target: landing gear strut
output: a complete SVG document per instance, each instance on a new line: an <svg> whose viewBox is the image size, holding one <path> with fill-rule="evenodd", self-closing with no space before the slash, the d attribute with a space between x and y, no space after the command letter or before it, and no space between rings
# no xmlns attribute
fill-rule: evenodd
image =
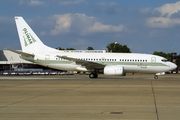
<svg viewBox="0 0 180 120"><path fill-rule="evenodd" d="M89 74L89 77L92 78L97 78L98 76L98 74L96 73L93 73Z"/></svg>
<svg viewBox="0 0 180 120"><path fill-rule="evenodd" d="M158 76L156 75L155 74L154 79L158 79Z"/></svg>

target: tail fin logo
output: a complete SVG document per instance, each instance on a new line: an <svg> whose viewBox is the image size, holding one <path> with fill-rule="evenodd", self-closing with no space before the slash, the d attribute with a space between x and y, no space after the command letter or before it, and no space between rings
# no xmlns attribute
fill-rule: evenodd
<svg viewBox="0 0 180 120"><path fill-rule="evenodd" d="M23 36L24 40L24 42L25 46L27 46L36 42L36 41L30 33L29 34L26 28L25 28L21 31L23 31L25 35Z"/></svg>

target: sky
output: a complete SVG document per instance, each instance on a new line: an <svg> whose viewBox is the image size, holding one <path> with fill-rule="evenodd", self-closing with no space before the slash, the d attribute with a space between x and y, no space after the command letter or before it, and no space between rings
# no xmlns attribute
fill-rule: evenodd
<svg viewBox="0 0 180 120"><path fill-rule="evenodd" d="M19 39L16 26L14 19L15 16L22 16L45 45L55 48L59 47L64 48L74 48L78 50L88 49L88 47L92 47L97 50L106 49L106 46L111 43L116 42L122 45L127 45L130 49L132 53L145 53L152 54L154 51L167 53L176 52L180 55L180 1L176 0L132 0L0 0L0 50L9 49L21 50Z"/></svg>

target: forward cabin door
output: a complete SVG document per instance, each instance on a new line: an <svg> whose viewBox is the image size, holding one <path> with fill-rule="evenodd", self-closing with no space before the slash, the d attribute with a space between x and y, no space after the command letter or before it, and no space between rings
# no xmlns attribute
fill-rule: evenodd
<svg viewBox="0 0 180 120"><path fill-rule="evenodd" d="M151 66L154 67L155 67L156 59L156 57L151 57ZM153 67L153 69L154 69L154 68Z"/></svg>
<svg viewBox="0 0 180 120"><path fill-rule="evenodd" d="M154 57L151 58L151 63L156 63L156 58Z"/></svg>

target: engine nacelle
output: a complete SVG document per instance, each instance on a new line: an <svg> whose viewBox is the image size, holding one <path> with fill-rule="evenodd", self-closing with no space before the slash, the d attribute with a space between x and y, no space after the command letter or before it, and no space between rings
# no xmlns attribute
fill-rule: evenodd
<svg viewBox="0 0 180 120"><path fill-rule="evenodd" d="M121 76L125 76L124 69L124 67L116 65L107 65L106 67L105 65L104 72L105 75L110 75Z"/></svg>

